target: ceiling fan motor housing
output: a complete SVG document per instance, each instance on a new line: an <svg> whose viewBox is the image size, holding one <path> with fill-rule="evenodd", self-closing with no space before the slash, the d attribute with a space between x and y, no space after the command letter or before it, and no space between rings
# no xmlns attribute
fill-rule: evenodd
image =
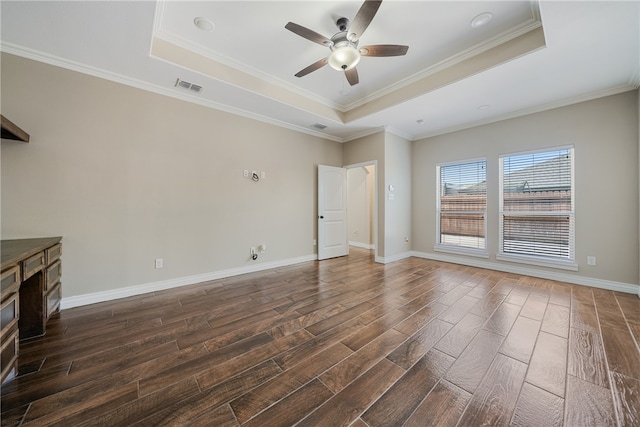
<svg viewBox="0 0 640 427"><path fill-rule="evenodd" d="M341 17L336 21L336 25L338 28L340 32L344 32L348 29L350 21L349 19L345 17Z"/></svg>

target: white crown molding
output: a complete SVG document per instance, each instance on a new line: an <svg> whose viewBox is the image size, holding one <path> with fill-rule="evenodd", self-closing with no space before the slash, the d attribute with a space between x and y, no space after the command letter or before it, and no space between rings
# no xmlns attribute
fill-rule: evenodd
<svg viewBox="0 0 640 427"><path fill-rule="evenodd" d="M604 97L618 94L637 89L637 87L631 84L627 84L617 86L607 89L577 96L545 104L519 110L478 121L466 123L461 125L433 131L414 136L409 140L415 141L441 135L502 121L563 107Z"/></svg>
<svg viewBox="0 0 640 427"><path fill-rule="evenodd" d="M90 66L24 47L8 42L2 41L0 45L0 52L3 52L88 75L154 93L193 103L265 123L336 142L342 143L345 139L316 131L312 129L295 125L238 108L208 100L180 91L146 82L109 71Z"/></svg>
<svg viewBox="0 0 640 427"><path fill-rule="evenodd" d="M201 274L155 282L122 288L94 293L68 297L63 297L61 304L61 309L66 309L91 304L99 303L157 291L179 287L250 273L262 271L317 260L316 254L294 258L242 267Z"/></svg>
<svg viewBox="0 0 640 427"><path fill-rule="evenodd" d="M640 297L640 286L636 284L631 284L569 274L505 264L498 263L476 259L466 258L450 255L413 251L410 255L420 258L452 263L493 270L529 276L587 286L627 293L638 294Z"/></svg>
<svg viewBox="0 0 640 427"><path fill-rule="evenodd" d="M354 133L345 138L343 138L342 142L344 143L355 140L382 132L384 132L385 128L383 127L375 127L373 128L364 130L360 132Z"/></svg>
<svg viewBox="0 0 640 427"><path fill-rule="evenodd" d="M393 84L384 88L374 92L345 106L343 112L347 112L351 110L362 106L376 99L394 92L404 87L412 84L455 65L461 62L474 57L488 50L496 47L542 26L539 19L531 19L489 39L457 53Z"/></svg>
<svg viewBox="0 0 640 427"><path fill-rule="evenodd" d="M407 140L407 141L411 141L412 140L412 136L397 129L391 126L385 126L384 128L386 132L390 133L394 135Z"/></svg>

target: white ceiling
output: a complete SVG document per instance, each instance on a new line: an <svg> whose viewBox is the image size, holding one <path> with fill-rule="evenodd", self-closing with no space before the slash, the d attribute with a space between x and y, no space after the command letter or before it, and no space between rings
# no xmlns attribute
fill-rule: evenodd
<svg viewBox="0 0 640 427"><path fill-rule="evenodd" d="M289 20L329 37L338 31L334 23L341 15L353 19L362 1L174 1L170 2L88 1L5 1L0 2L2 51L53 64L342 142L386 128L406 138L412 140L640 87L640 1L612 2L446 1L442 2L385 0L359 44L401 44L410 46L406 56L383 58L364 57L358 66L360 84L350 87L343 74L326 66L300 79L293 74L327 55L329 50L283 28ZM482 61L492 52L508 52L507 44L543 26L545 47L518 53L455 78L456 65L468 59ZM469 22L482 12L492 12L493 18L486 27L472 28ZM216 25L213 32L202 32L192 22L198 16L209 18ZM199 95L174 86L179 78L205 87ZM311 127L315 122L329 126L321 132Z"/></svg>

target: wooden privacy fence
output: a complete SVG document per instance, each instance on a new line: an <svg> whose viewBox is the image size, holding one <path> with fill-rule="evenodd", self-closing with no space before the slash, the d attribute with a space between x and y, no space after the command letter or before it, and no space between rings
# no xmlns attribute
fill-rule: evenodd
<svg viewBox="0 0 640 427"><path fill-rule="evenodd" d="M484 214L478 212L486 211L486 195L482 194L457 194L441 196L441 206L440 229L441 234L475 237L485 238ZM534 238L538 240L559 243L564 242L568 237L570 219L567 215L549 216L540 216L506 215L503 223L505 239L516 240L527 240ZM503 194L504 212L566 212L571 211L571 192L567 190L560 191L538 191L518 193L507 193Z"/></svg>

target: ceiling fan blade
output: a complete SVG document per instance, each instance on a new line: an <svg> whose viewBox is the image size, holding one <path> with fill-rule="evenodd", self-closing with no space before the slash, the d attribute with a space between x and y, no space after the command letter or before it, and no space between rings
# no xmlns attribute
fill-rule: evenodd
<svg viewBox="0 0 640 427"><path fill-rule="evenodd" d="M307 28L289 21L285 26L285 28L300 36L309 40L316 43L320 44L324 46L329 46L332 44L331 40Z"/></svg>
<svg viewBox="0 0 640 427"><path fill-rule="evenodd" d="M296 77L302 77L322 67L328 63L328 59L327 58L323 58L307 67L295 74Z"/></svg>
<svg viewBox="0 0 640 427"><path fill-rule="evenodd" d="M368 46L364 46L359 49L362 56L379 57L397 56L401 56L406 54L408 50L408 46L400 45L370 45Z"/></svg>
<svg viewBox="0 0 640 427"><path fill-rule="evenodd" d="M353 86L359 83L359 79L357 70L354 66L353 68L346 70L345 71L345 75L347 79L351 86Z"/></svg>
<svg viewBox="0 0 640 427"><path fill-rule="evenodd" d="M359 39L375 16L383 0L366 0L360 8L355 16L351 25L348 31L348 39L353 42Z"/></svg>

